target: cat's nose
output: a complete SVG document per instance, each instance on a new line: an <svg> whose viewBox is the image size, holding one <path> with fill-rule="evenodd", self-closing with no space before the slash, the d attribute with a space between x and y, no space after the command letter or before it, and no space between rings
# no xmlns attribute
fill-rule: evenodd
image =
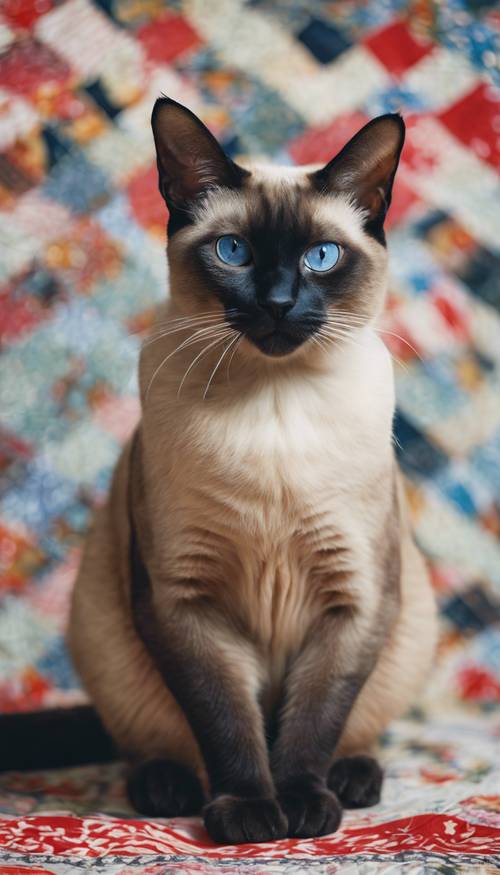
<svg viewBox="0 0 500 875"><path fill-rule="evenodd" d="M262 306L277 320L282 319L293 306L295 302L294 299L290 293L284 290L277 289L271 292L262 303Z"/></svg>

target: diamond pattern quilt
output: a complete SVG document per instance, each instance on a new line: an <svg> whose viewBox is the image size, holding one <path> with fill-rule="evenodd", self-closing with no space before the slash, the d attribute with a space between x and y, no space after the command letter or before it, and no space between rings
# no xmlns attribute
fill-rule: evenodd
<svg viewBox="0 0 500 875"><path fill-rule="evenodd" d="M164 207L158 193L149 115L155 98L163 92L189 106L209 125L231 156L261 155L286 164L328 160L369 117L395 109L403 113L409 129L388 222L392 280L382 335L394 357L398 402L395 431L399 461L406 476L417 539L428 558L441 612L440 657L423 699L409 716L389 728L380 753L388 775L382 802L372 809L347 813L337 834L317 840L222 848L210 842L199 820L149 821L132 813L124 798L122 765L0 776L0 873L60 875L91 869L106 875L189 873L329 873L493 873L500 864L500 207L499 10L489 0L249 0L3 0L0 12L0 710L11 711L72 703L84 699L63 643L69 596L91 510L103 501L116 455L137 420L136 369L138 352L166 286Z"/></svg>

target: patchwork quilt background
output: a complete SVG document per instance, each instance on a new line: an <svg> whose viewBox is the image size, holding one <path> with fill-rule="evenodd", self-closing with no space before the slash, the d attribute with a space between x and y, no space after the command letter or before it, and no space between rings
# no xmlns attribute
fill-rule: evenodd
<svg viewBox="0 0 500 875"><path fill-rule="evenodd" d="M439 661L421 705L387 732L381 752L388 774L383 802L372 810L347 814L337 835L315 841L221 848L210 843L199 821L142 821L125 803L121 765L28 775L11 774L0 777L0 872L65 874L90 868L107 874L233 871L253 875L304 871L356 873L493 872L500 863L500 269L498 32L500 12L487 0L437 2L390 0L252 0L2 0L0 18L0 711L26 710L78 701L83 697L63 643L69 596L91 510L104 499L114 461L138 416L135 373L139 347L166 286L164 205L159 199L149 118L154 99L163 92L187 104L205 120L233 157L260 154L288 164L327 160L370 116L399 109L406 116L408 135L389 219L391 281L384 336L395 360L398 402L395 430L399 458L407 479L417 538L429 560L442 618Z"/></svg>

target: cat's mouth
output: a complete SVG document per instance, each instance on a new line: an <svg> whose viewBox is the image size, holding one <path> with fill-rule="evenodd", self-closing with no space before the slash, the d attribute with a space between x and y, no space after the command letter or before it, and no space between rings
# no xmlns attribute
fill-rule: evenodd
<svg viewBox="0 0 500 875"><path fill-rule="evenodd" d="M277 327L275 330L263 336L257 337L253 337L247 334L248 339L265 355L277 357L287 355L293 352L304 343L307 338L303 336L296 336L284 331Z"/></svg>
<svg viewBox="0 0 500 875"><path fill-rule="evenodd" d="M272 330L258 330L253 326L243 330L245 337L265 355L272 357L282 357L292 354L316 333L317 326L306 325L298 323L294 324L283 320L276 323Z"/></svg>
<svg viewBox="0 0 500 875"><path fill-rule="evenodd" d="M283 357L291 354L295 351L314 335L322 322L316 317L296 319L285 318L273 319L266 315L256 319L251 319L240 313L236 314L228 315L227 320L230 325L237 330L264 355L271 357Z"/></svg>

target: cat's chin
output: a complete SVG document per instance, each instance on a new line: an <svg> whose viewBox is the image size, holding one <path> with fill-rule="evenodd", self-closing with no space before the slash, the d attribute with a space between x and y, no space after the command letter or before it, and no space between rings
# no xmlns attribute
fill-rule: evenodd
<svg viewBox="0 0 500 875"><path fill-rule="evenodd" d="M307 338L296 338L282 332L276 331L261 338L247 338L263 355L273 358L283 358L297 352L304 344Z"/></svg>

